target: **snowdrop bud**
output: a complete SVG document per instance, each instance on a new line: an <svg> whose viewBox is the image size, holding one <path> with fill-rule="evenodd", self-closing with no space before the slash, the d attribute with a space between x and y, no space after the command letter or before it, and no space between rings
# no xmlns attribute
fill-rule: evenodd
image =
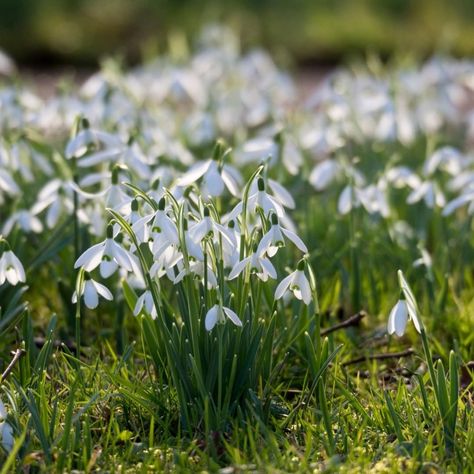
<svg viewBox="0 0 474 474"><path fill-rule="evenodd" d="M139 205L137 199L133 199L131 203L131 208L132 212L137 212L139 208Z"/></svg>
<svg viewBox="0 0 474 474"><path fill-rule="evenodd" d="M210 215L210 211L208 207L206 207L208 206L204 207L204 217L209 217Z"/></svg>
<svg viewBox="0 0 474 474"><path fill-rule="evenodd" d="M162 197L159 202L158 205L158 209L162 211L165 209L166 203L165 199L166 198Z"/></svg>
<svg viewBox="0 0 474 474"><path fill-rule="evenodd" d="M271 224L274 225L278 225L278 216L274 213L272 213L271 216Z"/></svg>
<svg viewBox="0 0 474 474"><path fill-rule="evenodd" d="M297 266L297 270L302 271L305 269L305 263L306 265L305 259L301 259L298 263Z"/></svg>
<svg viewBox="0 0 474 474"><path fill-rule="evenodd" d="M257 183L259 192L260 191L264 191L265 189L265 184L263 178L259 177Z"/></svg>
<svg viewBox="0 0 474 474"><path fill-rule="evenodd" d="M153 190L157 190L160 186L160 179L158 178L156 179L152 182L151 189Z"/></svg>

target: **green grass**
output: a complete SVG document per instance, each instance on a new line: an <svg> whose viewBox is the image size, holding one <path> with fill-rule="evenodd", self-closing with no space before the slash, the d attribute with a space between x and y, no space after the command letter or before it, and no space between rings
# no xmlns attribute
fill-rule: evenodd
<svg viewBox="0 0 474 474"><path fill-rule="evenodd" d="M185 430L179 417L177 394L173 388L159 383L163 376L157 373L139 332L138 321L127 312L124 321L114 318L112 305L98 312L87 311L84 316L81 360L61 341L72 340L64 307L58 317L42 312L49 325L39 349L33 339L45 324L36 318L35 308L42 304L41 298L56 291L52 284L36 288L31 297L32 314L24 311L14 317L15 325L3 337L4 361L8 356L7 347L23 348L26 352L2 384L2 397L12 408L9 419L21 444L17 457L2 455L8 472L18 469L65 472L72 470L126 472L209 470L231 467L237 472L297 472L319 470L326 472L411 472L434 469L467 472L474 464L474 419L472 413L472 374L464 367L462 372L454 447L448 451L443 440L443 428L423 354L421 340L412 327L401 341L384 337L386 318L398 295L394 267L408 268L412 256L389 250L392 245L383 233L374 234L369 217L360 215L356 217L359 266L356 301L369 312L359 325L331 333L327 342L329 352L343 344L323 382L315 389L313 382L317 367L312 340L304 331L306 322L289 314L277 314L273 354L277 365L269 385L262 379L261 387L223 430L213 431L200 424L198 429ZM449 280L445 283L446 266L435 266L432 283L420 269L409 271L428 331L432 350L448 366L449 348L455 349L458 361L463 367L473 353L472 312L474 289L468 266L458 257L463 251L472 255L471 238L459 236L466 247L455 254L436 238L435 261L444 262L448 252L451 259ZM307 206L298 206L297 219L312 211L304 229L307 242L315 242L312 258L320 284L323 331L353 312L352 283L354 277L349 248L343 244L348 225L343 217L326 226L326 221L335 219L332 211L321 205L321 197L313 196ZM366 361L345 365L356 357L397 351L413 346L414 354L404 358ZM47 264L50 275L56 264L54 260Z"/></svg>

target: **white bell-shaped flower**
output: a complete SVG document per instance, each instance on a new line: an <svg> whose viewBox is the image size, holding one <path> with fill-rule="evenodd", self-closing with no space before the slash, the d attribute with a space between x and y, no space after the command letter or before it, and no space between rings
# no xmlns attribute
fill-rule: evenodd
<svg viewBox="0 0 474 474"><path fill-rule="evenodd" d="M97 308L99 301L99 295L108 300L112 302L113 296L109 289L102 284L87 276L82 282L78 295L76 291L73 294L72 299L72 303L77 303L78 299L78 296L84 298L84 303L89 309L93 309Z"/></svg>
<svg viewBox="0 0 474 474"><path fill-rule="evenodd" d="M219 304L216 304L208 310L205 319L205 327L207 331L211 331L217 323L224 323L226 318L230 319L235 325L241 327L242 323L240 319L236 313L232 310Z"/></svg>
<svg viewBox="0 0 474 474"><path fill-rule="evenodd" d="M0 285L3 285L6 281L14 286L21 282L25 282L25 272L22 264L15 254L8 248L2 254L0 258ZM5 241L5 245L7 245Z"/></svg>
<svg viewBox="0 0 474 474"><path fill-rule="evenodd" d="M305 265L304 260L301 260L296 270L282 280L276 288L274 298L278 299L282 298L287 291L291 291L297 299L302 300L308 306L312 300L311 287L307 278L304 272L304 267Z"/></svg>

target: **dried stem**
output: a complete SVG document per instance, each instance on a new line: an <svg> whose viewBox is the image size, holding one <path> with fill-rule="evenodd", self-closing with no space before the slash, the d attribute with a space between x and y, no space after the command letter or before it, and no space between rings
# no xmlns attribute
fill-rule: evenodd
<svg viewBox="0 0 474 474"><path fill-rule="evenodd" d="M360 311L347 319L335 325L325 329L321 330L321 337L329 334L340 329L352 326L356 326L366 315L365 311Z"/></svg>
<svg viewBox="0 0 474 474"><path fill-rule="evenodd" d="M406 357L411 355L415 353L414 348L410 348L403 351L396 352L390 353L382 353L370 355L362 356L346 362L342 363L342 366L346 366L355 364L369 360L383 360L387 359L396 358Z"/></svg>
<svg viewBox="0 0 474 474"><path fill-rule="evenodd" d="M0 379L0 383L4 381L8 376L11 372L16 364L26 353L27 352L23 349L16 349L16 351L12 352L13 357L11 361L3 373L1 374Z"/></svg>

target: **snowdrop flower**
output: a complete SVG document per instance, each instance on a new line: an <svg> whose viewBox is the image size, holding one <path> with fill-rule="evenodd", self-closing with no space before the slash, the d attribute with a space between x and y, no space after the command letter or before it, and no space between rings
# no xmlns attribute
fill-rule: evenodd
<svg viewBox="0 0 474 474"><path fill-rule="evenodd" d="M234 168L228 165L219 166L218 162L214 159L210 159L203 162L199 162L194 165L176 181L176 186L188 186L203 177L203 187L202 194L216 197L222 195L226 187L232 195L236 197L240 197L240 188L242 184L242 178L239 172Z"/></svg>
<svg viewBox="0 0 474 474"><path fill-rule="evenodd" d="M445 205L445 198L443 193L439 189L437 185L434 181L427 180L421 183L419 187L413 190L407 198L407 203L412 204L416 203L424 199L425 204L430 208L434 208L435 206L442 207Z"/></svg>
<svg viewBox="0 0 474 474"><path fill-rule="evenodd" d="M304 253L308 253L308 249L300 237L293 232L279 225L277 214L271 214L271 228L262 238L257 249L257 254L262 255L266 253L269 257L273 257L277 253L278 249L285 245L285 237L296 245L297 248Z"/></svg>
<svg viewBox="0 0 474 474"><path fill-rule="evenodd" d="M192 226L189 230L189 235L192 240L197 243L201 242L206 236L212 237L216 237L217 241L217 234L220 234L223 243L223 245L225 241L228 245L233 245L237 244L232 240L233 237L230 232L221 225L214 221L210 216L210 211L208 207L204 207L204 217L197 223Z"/></svg>
<svg viewBox="0 0 474 474"><path fill-rule="evenodd" d="M236 313L229 308L223 306L219 304L217 304L208 310L205 319L205 327L207 331L211 331L217 323L224 323L226 317L232 321L235 325L241 327L242 323L240 319Z"/></svg>
<svg viewBox="0 0 474 474"><path fill-rule="evenodd" d="M107 300L112 301L113 297L109 289L102 284L97 282L93 279L85 275L85 278L82 282L81 286L79 290L79 296L75 290L72 297L72 303L77 303L79 297L83 296L85 305L90 309L94 309L97 308L99 300L99 295Z"/></svg>
<svg viewBox="0 0 474 474"><path fill-rule="evenodd" d="M390 216L390 211L386 195L386 184L382 179L375 185L370 185L365 188L356 191L358 199L364 208L371 214L379 213L382 217L386 218Z"/></svg>
<svg viewBox="0 0 474 474"><path fill-rule="evenodd" d="M199 222L195 224L190 228L189 233L190 237L196 242L201 242L204 238L208 236L212 236L214 232L214 228L216 228L213 221L210 216L210 212L208 207L204 207L204 217ZM226 235L225 233L222 235Z"/></svg>
<svg viewBox="0 0 474 474"><path fill-rule="evenodd" d="M173 281L174 285L178 283L183 279L185 275L192 275L199 278L203 282L205 278L205 267L203 262L199 261L194 261L190 262L188 269L182 265L182 261L178 261L178 265L183 267L179 273ZM213 288L217 288L218 284L216 275L212 267L209 264L207 267L207 283L208 289Z"/></svg>
<svg viewBox="0 0 474 474"><path fill-rule="evenodd" d="M411 289L406 281L402 272L398 269L398 276L401 293L399 300L392 309L390 313L387 329L390 335L395 333L400 337L404 334L408 320L412 321L418 333L420 333L424 329L418 314L417 304Z"/></svg>
<svg viewBox="0 0 474 474"><path fill-rule="evenodd" d="M69 183L57 179L53 179L46 184L39 192L36 203L31 209L32 214L36 215L47 209L46 216L46 224L50 229L55 227L63 211L65 211L70 215L74 210L74 205L72 191L69 186ZM78 216L81 221L86 221L87 217L82 209L78 209Z"/></svg>
<svg viewBox="0 0 474 474"><path fill-rule="evenodd" d="M67 143L65 154L66 158L79 158L85 155L91 146L95 146L96 147L102 144L107 146L110 148L114 148L121 143L115 136L105 132L91 129L87 119L83 118L81 122L82 129Z"/></svg>
<svg viewBox="0 0 474 474"><path fill-rule="evenodd" d="M336 177L340 169L340 165L336 161L331 159L327 159L317 164L313 169L309 177L309 182L317 191L321 191L327 188L332 182Z"/></svg>
<svg viewBox="0 0 474 474"><path fill-rule="evenodd" d="M70 188L72 189L81 196L87 199L97 200L99 198L103 198L106 207L125 214L129 214L131 211L131 203L133 198L124 191L122 186L119 182L119 173L121 170L119 166L115 166L111 175L108 173L93 174L86 177L85 180L81 180L81 185L85 185L86 181L88 185L93 184L97 179L108 178L111 176L111 184L107 186L99 192L95 193L86 192L74 182L69 183Z"/></svg>
<svg viewBox="0 0 474 474"><path fill-rule="evenodd" d="M22 264L15 254L11 251L6 241L0 239L0 243L4 244L6 248L1 255L0 260L0 286L4 284L6 280L7 281L14 286L21 282L26 282L25 272Z"/></svg>
<svg viewBox="0 0 474 474"><path fill-rule="evenodd" d="M413 267L425 266L429 270L432 266L432 259L430 255L426 249L424 248L420 248L421 257L417 259L413 262Z"/></svg>
<svg viewBox="0 0 474 474"><path fill-rule="evenodd" d="M405 333L405 331L408 319L408 306L406 301L402 294L400 298L390 312L389 317L387 329L390 335L395 334L400 337Z"/></svg>
<svg viewBox="0 0 474 474"><path fill-rule="evenodd" d="M452 147L446 146L437 150L429 157L427 159L424 164L423 171L426 176L432 175L437 169L442 168L452 175L458 174L462 169L465 160L460 151Z"/></svg>
<svg viewBox="0 0 474 474"><path fill-rule="evenodd" d="M245 165L252 161L261 161L269 158L274 161L278 155L278 148L273 138L265 137L256 137L246 142L236 153L236 157L240 164Z"/></svg>
<svg viewBox="0 0 474 474"><path fill-rule="evenodd" d="M343 190L338 198L338 202L337 206L339 214L344 215L348 214L352 209L360 206L360 201L358 197L358 193L356 193L352 185L347 185Z"/></svg>
<svg viewBox="0 0 474 474"><path fill-rule="evenodd" d="M257 180L257 191L252 194L253 187L253 182L250 191L250 195L247 202L247 207L250 212L256 214L258 209L262 210L267 217L272 213L275 213L281 219L285 219L285 212L281 203L272 196L266 193L265 188L265 182L260 176ZM226 217L226 221L235 220L243 211L243 201L240 201Z"/></svg>
<svg viewBox="0 0 474 474"><path fill-rule="evenodd" d="M13 430L10 424L6 421L7 413L4 404L0 399L0 441L5 451L9 452L12 450L14 443Z"/></svg>
<svg viewBox="0 0 474 474"><path fill-rule="evenodd" d="M150 269L150 275L154 278L160 278L166 274L170 280L174 282L175 275L173 267L183 258L181 253L173 246L168 246L158 257L154 256L154 262Z"/></svg>
<svg viewBox="0 0 474 474"><path fill-rule="evenodd" d="M157 311L153 299L152 294L150 290L146 290L137 300L136 304L133 311L134 316L138 316L142 311L144 308L147 313L151 316L153 320L157 318Z"/></svg>
<svg viewBox="0 0 474 474"><path fill-rule="evenodd" d="M155 255L159 254L163 251L170 245L179 245L178 231L176 225L168 216L165 210L166 204L165 198L164 197L159 200L157 211L138 220L133 224L132 228L135 234L139 237L139 241L143 242L151 238L152 242L152 251ZM151 221L153 221L149 231L147 225Z"/></svg>
<svg viewBox="0 0 474 474"><path fill-rule="evenodd" d="M269 178L266 180L266 184L273 194L270 196L274 201L278 202L281 206L291 209L295 209L295 203L293 198L289 192L281 184L274 180ZM259 185L258 180L252 182L250 189L250 195L258 194L259 189ZM265 181L264 183L263 191L265 191Z"/></svg>
<svg viewBox="0 0 474 474"><path fill-rule="evenodd" d="M196 260L200 261L204 260L204 255L201 246L200 241L196 242L188 229L188 223L186 219L184 222L184 246L186 250L188 257Z"/></svg>
<svg viewBox="0 0 474 474"><path fill-rule="evenodd" d="M235 278L247 268L250 268L250 272L255 275L260 279L265 282L269 277L273 279L277 279L277 274L275 269L273 265L269 259L255 252L249 256L238 262L234 265L227 279L231 280Z"/></svg>
<svg viewBox="0 0 474 474"><path fill-rule="evenodd" d="M2 231L3 234L8 235L10 234L16 224L22 230L27 233L31 232L36 233L41 233L43 229L43 225L39 218L33 213L33 210L22 209L13 213L5 222Z"/></svg>
<svg viewBox="0 0 474 474"><path fill-rule="evenodd" d="M239 247L241 236L238 228L234 220L230 220L225 228L223 225L215 223L216 228L224 235L224 233L226 237L222 239L222 248L224 263L225 268L233 268L235 264L239 261L240 254Z"/></svg>
<svg viewBox="0 0 474 474"><path fill-rule="evenodd" d="M20 188L12 177L8 172L8 171L4 169L0 169L0 190L11 196L19 195L20 191Z"/></svg>
<svg viewBox="0 0 474 474"><path fill-rule="evenodd" d="M416 174L409 168L405 166L396 166L391 168L386 171L385 176L386 180L396 188L401 188L407 186L411 187L412 189L416 189L421 185L421 181L417 174Z"/></svg>
<svg viewBox="0 0 474 474"><path fill-rule="evenodd" d="M463 193L459 196L448 203L444 208L442 212L442 216L448 216L450 215L459 208L467 204L468 204L468 214L470 215L474 214L474 189Z"/></svg>
<svg viewBox="0 0 474 474"><path fill-rule="evenodd" d="M301 260L298 265L296 271L295 271L283 279L276 288L274 296L276 300L282 298L287 291L291 291L297 299L302 300L307 305L309 305L312 299L311 288L309 282L304 274L305 261Z"/></svg>
<svg viewBox="0 0 474 474"><path fill-rule="evenodd" d="M283 218L285 214L282 205L273 197L266 193L265 188L265 183L262 178L258 178L257 182L257 186L258 190L254 194L249 197L248 202L248 208L255 214L259 208L262 209L265 215L268 216L272 213L276 213L278 217Z"/></svg>
<svg viewBox="0 0 474 474"><path fill-rule="evenodd" d="M103 278L108 278L117 270L119 266L127 271L131 272L135 266L131 255L118 244L113 237L113 225L107 226L107 237L104 241L89 248L79 257L75 263L74 268L82 267L86 272L90 272L100 265L100 273Z"/></svg>

